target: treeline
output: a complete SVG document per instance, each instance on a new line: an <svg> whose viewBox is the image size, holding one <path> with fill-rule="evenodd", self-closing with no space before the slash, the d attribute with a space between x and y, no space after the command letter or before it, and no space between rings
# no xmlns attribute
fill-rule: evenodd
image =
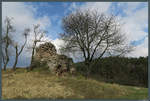
<svg viewBox="0 0 150 101"><path fill-rule="evenodd" d="M105 82L113 83L117 83L125 85L137 86L148 87L148 57L133 58L119 57L107 57L99 60L99 62L95 64L95 63L91 66L90 75L99 75L97 76L98 78L96 79L101 79L105 80ZM75 64L76 67L78 72L81 72L83 75L86 68L83 62L82 62ZM97 61L98 60L93 60L93 62Z"/></svg>

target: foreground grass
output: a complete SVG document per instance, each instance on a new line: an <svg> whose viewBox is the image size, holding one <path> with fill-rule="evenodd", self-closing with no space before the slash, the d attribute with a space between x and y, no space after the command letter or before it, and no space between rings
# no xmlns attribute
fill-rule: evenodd
<svg viewBox="0 0 150 101"><path fill-rule="evenodd" d="M118 85L119 84L112 84L101 82L91 79L86 79L82 76L81 75L73 76L70 75L65 77L58 77L52 74L48 71L42 71L38 70L38 69L31 72L28 72L24 69L19 69L15 72L11 71L12 70L2 71L2 98L5 99L147 99L148 97L148 89L146 88L135 87Z"/></svg>

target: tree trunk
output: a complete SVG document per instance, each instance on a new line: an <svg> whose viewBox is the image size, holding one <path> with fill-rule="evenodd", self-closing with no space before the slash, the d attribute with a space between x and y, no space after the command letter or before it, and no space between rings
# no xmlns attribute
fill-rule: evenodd
<svg viewBox="0 0 150 101"><path fill-rule="evenodd" d="M6 57L6 63L4 65L4 71L6 71L6 68L9 61L8 50L7 51L8 47L8 44L7 44L5 49Z"/></svg>
<svg viewBox="0 0 150 101"><path fill-rule="evenodd" d="M6 63L4 65L4 71L6 71L6 67L9 61L9 58L7 58Z"/></svg>
<svg viewBox="0 0 150 101"><path fill-rule="evenodd" d="M6 65L8 64L4 64L4 71L6 71ZM6 63L7 63L7 62L6 61Z"/></svg>
<svg viewBox="0 0 150 101"><path fill-rule="evenodd" d="M87 72L87 78L89 78L90 74L90 65L87 65L87 69L88 67Z"/></svg>
<svg viewBox="0 0 150 101"><path fill-rule="evenodd" d="M16 70L16 66L18 61L18 54L16 54L15 62L13 66L13 70L15 71Z"/></svg>
<svg viewBox="0 0 150 101"><path fill-rule="evenodd" d="M35 45L32 50L32 53L30 66L29 70L32 70L33 69L33 65L34 57Z"/></svg>
<svg viewBox="0 0 150 101"><path fill-rule="evenodd" d="M15 71L16 70L16 66L18 62L18 58L21 53L23 50L25 46L27 41L27 37L25 35L25 42L22 47L19 53L18 50L18 46L17 45L15 46L16 52L15 62L13 66L13 70Z"/></svg>
<svg viewBox="0 0 150 101"><path fill-rule="evenodd" d="M88 60L85 64L86 66L86 78L88 79L90 75L90 62Z"/></svg>
<svg viewBox="0 0 150 101"><path fill-rule="evenodd" d="M16 70L16 66L18 61L18 55L19 57L18 52L18 47L16 45L15 49L16 47L16 53L15 62L13 66L13 70L15 71Z"/></svg>

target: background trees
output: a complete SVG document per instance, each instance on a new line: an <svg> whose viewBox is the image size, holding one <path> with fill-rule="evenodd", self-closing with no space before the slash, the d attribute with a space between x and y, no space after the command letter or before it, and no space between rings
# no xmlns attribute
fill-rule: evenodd
<svg viewBox="0 0 150 101"><path fill-rule="evenodd" d="M117 20L115 16L111 15L100 14L95 11L85 10L83 11L79 10L63 18L62 24L64 32L65 33L61 34L61 38L65 41L66 44L61 49L65 51L68 50L71 52L81 52L85 62L87 75L89 75L91 67L90 66L94 58L99 58L96 60L98 60L105 55L109 56L112 55L121 56L131 51L132 49L132 47L124 42L126 42L125 36L121 31L121 26Z"/></svg>
<svg viewBox="0 0 150 101"><path fill-rule="evenodd" d="M107 57L101 58L101 62L94 63L93 65L92 65L90 78L94 78L94 79L110 83L115 83L123 85L137 86L148 87L148 57L133 58L125 57L118 57L112 56L114 57ZM84 75L85 69L86 67L83 62L79 62L74 65L76 68L77 72L78 72L83 75ZM92 62L96 61L96 59L92 61Z"/></svg>

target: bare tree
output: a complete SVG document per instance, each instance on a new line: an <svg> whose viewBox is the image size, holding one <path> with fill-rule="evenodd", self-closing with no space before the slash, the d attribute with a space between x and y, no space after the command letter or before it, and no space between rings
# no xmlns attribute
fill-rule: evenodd
<svg viewBox="0 0 150 101"><path fill-rule="evenodd" d="M12 19L13 18L6 17L5 21L4 22L4 27L3 32L2 43L3 47L2 51L2 55L4 67L4 70L6 70L7 65L9 61L9 57L8 50L9 47L12 43L13 42L9 35L11 33L15 31L14 27L12 25L12 21L11 23Z"/></svg>
<svg viewBox="0 0 150 101"><path fill-rule="evenodd" d="M24 30L23 36L25 37L25 41L23 45L22 44L21 48L19 52L18 49L19 45L16 43L17 44L13 43L15 44L13 45L16 51L15 61L13 67L14 72L16 70L16 66L18 62L18 58L19 56L22 52L27 42L27 36L29 35L30 29L28 28Z"/></svg>
<svg viewBox="0 0 150 101"><path fill-rule="evenodd" d="M33 68L32 64L33 65L35 51L37 44L37 43L44 42L45 42L43 39L45 36L46 31L41 30L39 29L40 25L38 24L36 25L34 25L34 30L33 28L34 34L34 38L32 48L32 52L31 59L30 70L34 69Z"/></svg>
<svg viewBox="0 0 150 101"><path fill-rule="evenodd" d="M65 41L65 45L61 47L63 51L64 49L64 53L67 49L68 50L71 52L81 52L85 62L87 73L86 77L87 76L90 74L90 70L92 62L93 59L98 58L97 60L100 60L103 56L114 55L121 56L131 51L132 50L131 46L125 43L126 41L125 33L124 35L121 31L121 26L115 16L111 15L110 16L103 14L98 13L97 11L93 11L87 10L81 11L77 10L77 11L65 17L64 18L62 22L63 30L64 28L64 32L65 33L61 34L61 38Z"/></svg>

